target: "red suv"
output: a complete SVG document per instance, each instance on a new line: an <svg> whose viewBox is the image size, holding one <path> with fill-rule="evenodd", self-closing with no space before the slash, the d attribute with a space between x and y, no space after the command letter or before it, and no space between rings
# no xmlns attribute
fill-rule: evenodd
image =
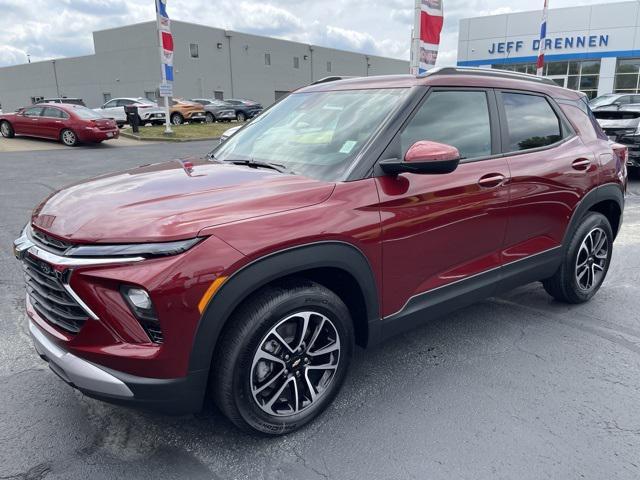
<svg viewBox="0 0 640 480"><path fill-rule="evenodd" d="M344 381L355 344L366 347L466 304L536 280L557 300L576 304L591 299L602 284L610 264L614 239L621 225L626 187L626 147L609 142L593 119L583 94L558 87L548 80L512 73L449 68L435 71L424 77L396 76L342 80L303 88L270 108L203 159L156 164L98 178L66 188L41 203L14 247L26 273L28 325L37 350L57 375L86 394L114 402L144 405L172 412L193 412L212 399L237 426L270 434L288 433L310 421L330 404Z"/></svg>

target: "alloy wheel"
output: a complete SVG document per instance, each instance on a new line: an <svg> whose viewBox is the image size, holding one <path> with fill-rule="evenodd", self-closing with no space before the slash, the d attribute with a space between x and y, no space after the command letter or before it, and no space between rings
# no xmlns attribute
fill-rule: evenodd
<svg viewBox="0 0 640 480"><path fill-rule="evenodd" d="M212 123L214 123L215 119L214 115L210 113L207 113L205 118L205 122L209 124Z"/></svg>
<svg viewBox="0 0 640 480"><path fill-rule="evenodd" d="M609 242L605 232L602 228L598 227L590 231L583 241L578 251L576 262L575 274L577 283L580 289L584 291L589 291L599 284L605 272L608 259L609 249Z"/></svg>
<svg viewBox="0 0 640 480"><path fill-rule="evenodd" d="M171 116L172 123L175 125L181 125L183 122L184 121L182 116L178 114Z"/></svg>
<svg viewBox="0 0 640 480"><path fill-rule="evenodd" d="M0 134L1 132L2 136L7 137L10 135L10 131L9 124L6 122L2 122L0 125Z"/></svg>
<svg viewBox="0 0 640 480"><path fill-rule="evenodd" d="M269 415L284 417L295 415L309 408L317 402L327 390L334 378L340 361L340 339L335 326L327 316L315 311L302 311L289 316L279 322L263 337L254 356L250 374L251 391L256 404Z"/></svg>
<svg viewBox="0 0 640 480"><path fill-rule="evenodd" d="M65 130L62 135L62 139L64 144L69 146L73 146L76 142L76 137L75 133L70 130Z"/></svg>

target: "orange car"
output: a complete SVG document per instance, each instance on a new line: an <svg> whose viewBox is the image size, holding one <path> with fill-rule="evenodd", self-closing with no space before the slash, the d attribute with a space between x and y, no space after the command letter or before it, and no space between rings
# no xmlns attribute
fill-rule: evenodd
<svg viewBox="0 0 640 480"><path fill-rule="evenodd" d="M181 99L173 99L172 102L170 112L170 122L175 125L180 125L186 122L195 123L205 122L206 117L206 113L201 104Z"/></svg>

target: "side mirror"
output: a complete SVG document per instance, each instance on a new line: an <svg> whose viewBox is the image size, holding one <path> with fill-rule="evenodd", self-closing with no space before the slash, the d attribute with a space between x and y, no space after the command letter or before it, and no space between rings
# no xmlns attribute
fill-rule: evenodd
<svg viewBox="0 0 640 480"><path fill-rule="evenodd" d="M418 141L410 147L405 156L404 160L394 158L381 161L380 165L384 172L388 174L395 175L402 173L429 174L446 174L455 171L461 159L460 154L457 148L453 146L433 141Z"/></svg>

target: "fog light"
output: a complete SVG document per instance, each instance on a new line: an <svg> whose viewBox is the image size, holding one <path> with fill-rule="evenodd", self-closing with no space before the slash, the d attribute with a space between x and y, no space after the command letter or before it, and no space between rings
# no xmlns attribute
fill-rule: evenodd
<svg viewBox="0 0 640 480"><path fill-rule="evenodd" d="M139 287L123 286L121 290L123 296L129 305L132 311L139 320L146 320L157 321L157 317L153 303L147 291Z"/></svg>
<svg viewBox="0 0 640 480"><path fill-rule="evenodd" d="M134 288L130 288L127 293L128 296L133 305L139 308L144 309L152 309L152 303L150 298L148 294L145 290L141 289Z"/></svg>

